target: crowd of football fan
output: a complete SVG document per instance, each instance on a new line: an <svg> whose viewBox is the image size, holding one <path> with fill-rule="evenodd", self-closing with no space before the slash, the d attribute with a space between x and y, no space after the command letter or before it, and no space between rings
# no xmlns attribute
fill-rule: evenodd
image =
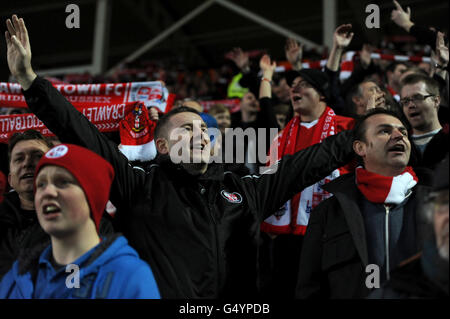
<svg viewBox="0 0 450 319"><path fill-rule="evenodd" d="M267 54L262 53L254 64L247 53L238 48L232 50L227 56L234 66L192 72L161 63L142 62L119 69L111 78L83 75L65 75L60 81L69 83L124 82L161 80L176 97L174 107L165 115L150 109L151 120L156 122L154 146L156 157L142 161L131 161L119 151L117 136L100 133L50 82L33 72L29 37L24 20L14 15L6 23L7 62L12 76L22 87L29 112L34 113L57 137L50 139L33 130L13 135L3 149L8 162L0 177L0 298L264 298L288 300L296 298L346 299L351 298L449 298L448 122L449 60L448 40L443 32L411 22L411 12L395 1L390 20L416 39L416 48L431 52L431 62L386 61L373 59L374 48L365 44L353 60L353 70L346 78L341 77L341 62L354 35L350 24L339 25L334 32L332 48L322 69L304 68L302 62L307 54L301 44L292 39L286 40L285 55L289 66L285 72L276 72L276 62ZM225 142L236 129L253 130L256 134L242 140L244 160L238 161L235 146ZM240 98L238 111L218 102L205 110L202 100L222 100ZM178 162L174 158L174 150L181 142L190 160ZM26 112L22 109L3 108L3 115ZM275 128L278 134L273 141L265 132ZM225 163L210 162L218 152ZM219 136L209 136L208 129L220 130ZM267 159L256 158L257 151L267 153Z"/></svg>

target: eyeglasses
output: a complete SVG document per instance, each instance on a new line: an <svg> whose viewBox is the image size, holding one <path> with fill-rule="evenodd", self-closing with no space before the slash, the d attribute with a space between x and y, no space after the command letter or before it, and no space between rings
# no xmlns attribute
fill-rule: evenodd
<svg viewBox="0 0 450 319"><path fill-rule="evenodd" d="M426 98L431 97L436 95L429 94L431 95L426 95L416 94L409 98L405 98L400 100L400 104L403 108L404 107L408 106L411 101L415 103L421 102L425 100Z"/></svg>

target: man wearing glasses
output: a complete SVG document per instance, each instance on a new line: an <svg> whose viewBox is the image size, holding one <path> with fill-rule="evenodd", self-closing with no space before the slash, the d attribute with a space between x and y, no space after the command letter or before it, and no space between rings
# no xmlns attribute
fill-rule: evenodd
<svg viewBox="0 0 450 319"><path fill-rule="evenodd" d="M448 152L448 129L443 129L439 121L438 114L441 99L439 93L439 84L434 80L426 76L413 74L406 77L403 81L403 86L401 90L401 98L400 103L407 119L412 128L411 139L414 145L411 156L413 160L412 165L416 167L426 167L431 169L435 168L436 164L442 160Z"/></svg>

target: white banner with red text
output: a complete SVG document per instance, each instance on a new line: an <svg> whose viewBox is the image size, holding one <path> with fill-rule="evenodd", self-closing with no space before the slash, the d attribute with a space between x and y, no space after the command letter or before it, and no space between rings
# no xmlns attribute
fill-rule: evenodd
<svg viewBox="0 0 450 319"><path fill-rule="evenodd" d="M53 84L53 86L77 108L111 105L140 101L144 103L147 108L154 107L158 108L161 113L166 113L171 107L173 103L174 95L169 93L166 87L159 81L151 82L108 83L104 84ZM26 102L19 84L15 83L0 82L0 107L27 108Z"/></svg>

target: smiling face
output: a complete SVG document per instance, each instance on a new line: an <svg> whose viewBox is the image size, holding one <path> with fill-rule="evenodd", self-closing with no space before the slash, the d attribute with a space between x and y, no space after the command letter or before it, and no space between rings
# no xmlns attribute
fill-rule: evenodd
<svg viewBox="0 0 450 319"><path fill-rule="evenodd" d="M80 185L73 175L66 169L59 166L50 165L42 167L39 172L36 179L35 205L38 219L41 226L45 232L52 236L60 238L68 236L86 229L93 229L95 232L95 226L94 222L90 217L90 209L84 192Z"/></svg>
<svg viewBox="0 0 450 319"><path fill-rule="evenodd" d="M437 127L440 127L438 116L439 98L435 96L430 96L421 101L417 99L403 105L403 111L408 121L411 125L415 134L421 134L432 131ZM419 82L414 84L408 84L403 86L401 92L401 99L412 98L419 95L423 96L427 96L431 94L427 89L425 82Z"/></svg>
<svg viewBox="0 0 450 319"><path fill-rule="evenodd" d="M32 196L34 189L33 190L34 173L36 166L40 159L50 148L43 142L38 140L31 139L29 140L22 140L17 143L12 150L9 168L10 168L10 172L8 176L8 181L12 188L21 196L26 193Z"/></svg>
<svg viewBox="0 0 450 319"><path fill-rule="evenodd" d="M194 167L200 167L200 172L205 172L210 158L210 151L211 145L206 124L199 115L191 112L183 112L173 115L170 119L164 134L156 140L156 145L159 153L165 155L169 155L173 163L180 163L186 167L193 168L190 164L194 164Z"/></svg>
<svg viewBox="0 0 450 319"><path fill-rule="evenodd" d="M364 140L356 140L353 145L354 151L363 158L364 166L366 170L385 176L394 176L400 174L405 168L408 163L410 156L411 146L407 136L407 130L398 118L386 114L375 114L365 120L365 128Z"/></svg>
<svg viewBox="0 0 450 319"><path fill-rule="evenodd" d="M290 96L291 102L293 106L294 112L300 113L304 113L308 114L318 107L318 105L321 101L321 96L316 89L313 88L308 82L304 80L299 76L293 80L290 90Z"/></svg>

